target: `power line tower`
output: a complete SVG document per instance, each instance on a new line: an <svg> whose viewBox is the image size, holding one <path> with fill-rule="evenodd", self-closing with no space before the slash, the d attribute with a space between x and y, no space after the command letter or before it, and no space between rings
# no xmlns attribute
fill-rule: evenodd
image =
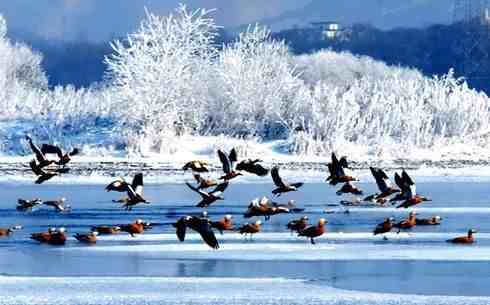
<svg viewBox="0 0 490 305"><path fill-rule="evenodd" d="M488 68L490 65L489 47L490 29L490 0L454 0L453 15L453 25L459 25L463 35L463 39L458 42L460 52L462 56L461 66L457 69L468 79L486 79L490 78Z"/></svg>

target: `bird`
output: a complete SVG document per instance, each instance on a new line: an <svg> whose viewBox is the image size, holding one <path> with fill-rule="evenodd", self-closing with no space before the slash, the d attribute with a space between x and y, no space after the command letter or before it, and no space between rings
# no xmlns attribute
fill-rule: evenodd
<svg viewBox="0 0 490 305"><path fill-rule="evenodd" d="M91 232L92 231L98 232L99 235L107 235L118 234L121 230L122 229L118 226L94 226L91 228Z"/></svg>
<svg viewBox="0 0 490 305"><path fill-rule="evenodd" d="M210 205L218 200L224 200L224 197L222 195L228 186L229 183L226 180L225 182L218 184L215 189L214 189L210 192L206 192L195 187L190 184L191 183L186 182L186 185L192 190L199 194L202 198L202 200L196 205L197 207L206 208Z"/></svg>
<svg viewBox="0 0 490 305"><path fill-rule="evenodd" d="M416 221L416 225L440 225L441 223L442 218L439 216L434 216L430 218L421 219L417 218Z"/></svg>
<svg viewBox="0 0 490 305"><path fill-rule="evenodd" d="M363 191L352 183L353 182L347 181L349 182L345 182L341 188L335 193L338 195L347 194L362 195L363 193Z"/></svg>
<svg viewBox="0 0 490 305"><path fill-rule="evenodd" d="M447 242L453 243L456 244L471 244L475 242L473 234L478 232L473 229L470 229L467 234L467 236L462 236L447 240Z"/></svg>
<svg viewBox="0 0 490 305"><path fill-rule="evenodd" d="M65 205L66 199L63 197L57 200L43 201L42 204L48 206L54 207L57 213L58 212L66 212L70 210L70 206L69 205Z"/></svg>
<svg viewBox="0 0 490 305"><path fill-rule="evenodd" d="M186 234L186 229L189 228L199 233L203 241L210 247L214 249L218 249L219 245L218 241L212 229L211 222L207 217L188 216L184 216L179 218L177 222L173 225L176 229L176 234L180 242L184 242Z"/></svg>
<svg viewBox="0 0 490 305"><path fill-rule="evenodd" d="M207 172L209 171L207 167L209 165L207 162L198 160L193 160L195 161L190 161L185 164L182 169L185 171L190 169L191 170L198 173L202 173Z"/></svg>
<svg viewBox="0 0 490 305"><path fill-rule="evenodd" d="M46 171L37 165L35 159L31 160L29 164L31 169L36 176L38 176L37 180L34 182L37 184L41 184L46 181L49 180L55 176L59 175L59 173L55 171Z"/></svg>
<svg viewBox="0 0 490 305"><path fill-rule="evenodd" d="M398 193L401 191L400 190L393 187L389 178L383 170L379 168L370 167L370 170L372 174L375 179L377 186L381 193L376 195L375 197L376 199L380 199L388 197L392 195L393 194Z"/></svg>
<svg viewBox="0 0 490 305"><path fill-rule="evenodd" d="M37 241L41 243L46 243L52 245L64 245L66 241L65 228L62 227L57 229L53 228L49 228L47 232L36 233L32 233L30 237L32 239Z"/></svg>
<svg viewBox="0 0 490 305"><path fill-rule="evenodd" d="M400 233L402 229L403 230L409 230L416 226L416 212L412 211L411 213L410 211L408 218L401 221L392 225L394 228L398 228L398 232L396 233Z"/></svg>
<svg viewBox="0 0 490 305"><path fill-rule="evenodd" d="M277 188L272 191L272 192L275 196L279 196L283 193L294 191L297 191L304 183L301 182L289 184L280 177L279 172L279 168L274 166L271 170L271 176L273 181Z"/></svg>
<svg viewBox="0 0 490 305"><path fill-rule="evenodd" d="M15 231L23 229L22 228L22 226L18 225L7 228L0 228L0 237L6 237L8 236Z"/></svg>
<svg viewBox="0 0 490 305"><path fill-rule="evenodd" d="M391 231L393 227L394 218L390 217L388 218L387 218L381 223L376 226L373 232L373 235L383 234L387 233Z"/></svg>
<svg viewBox="0 0 490 305"><path fill-rule="evenodd" d="M142 234L144 231L144 227L143 220L139 219L137 219L134 223L130 224L123 225L119 225L120 231L126 232L130 234L133 238L134 236L135 238L136 234Z"/></svg>
<svg viewBox="0 0 490 305"><path fill-rule="evenodd" d="M294 219L288 222L289 223L285 226L291 231L291 233L295 232L298 233L303 230L308 226L308 216L304 216L298 219Z"/></svg>
<svg viewBox="0 0 490 305"><path fill-rule="evenodd" d="M93 231L86 234L75 233L74 238L83 243L94 244L97 242L97 235L100 234L96 231Z"/></svg>
<svg viewBox="0 0 490 305"><path fill-rule="evenodd" d="M255 160L250 159L246 159L239 162L236 166L236 170L240 171L244 171L262 177L267 176L270 170L264 167L260 164L258 163L263 162L259 159L255 159Z"/></svg>
<svg viewBox="0 0 490 305"><path fill-rule="evenodd" d="M59 160L55 163L61 166L64 166L71 161L71 157L72 157L80 153L80 150L77 148L73 148L71 152L64 153L60 147L55 145L49 144L43 144L41 147L41 152L44 154L55 154L58 156Z"/></svg>
<svg viewBox="0 0 490 305"><path fill-rule="evenodd" d="M232 215L228 215L230 214L226 215L218 221L211 221L211 226L213 229L217 229L220 233L221 234L223 234L224 231L228 231L233 230Z"/></svg>
<svg viewBox="0 0 490 305"><path fill-rule="evenodd" d="M219 178L226 181L228 181L243 174L235 170L235 166L234 166L237 161L237 154L235 148L233 148L228 155L221 150L217 151L220 161L222 164L224 175Z"/></svg>
<svg viewBox="0 0 490 305"><path fill-rule="evenodd" d="M323 218L320 218L317 225L310 226L300 231L299 230L298 236L303 236L311 239L310 240L311 244L315 244L315 242L314 238L318 237L324 234L326 230L325 229L325 224L329 223Z"/></svg>
<svg viewBox="0 0 490 305"><path fill-rule="evenodd" d="M129 185L122 177L118 177L118 178L110 183L105 187L105 190L108 192L112 191L119 192L127 192L128 186ZM137 186L133 185L133 189ZM135 182L133 177L133 184Z"/></svg>
<svg viewBox="0 0 490 305"><path fill-rule="evenodd" d="M256 216L263 216L267 222L271 216L284 213L290 213L289 208L283 205L279 205L272 202L266 197L262 197L260 200L257 198L252 201L249 205L246 212L244 214L244 218L250 218Z"/></svg>
<svg viewBox="0 0 490 305"><path fill-rule="evenodd" d="M127 184L126 187L127 197L117 200L117 202L122 203L124 208L130 212L134 206L140 203L150 204L150 202L146 200L143 196L143 173L139 173L134 176L133 180L132 185Z"/></svg>
<svg viewBox="0 0 490 305"><path fill-rule="evenodd" d="M331 158L331 163L327 164L330 176L325 180L331 184L331 185L335 185L339 183L343 183L351 181L358 181L351 173L349 169L348 164L346 157L342 157L339 161L335 153L332 153Z"/></svg>
<svg viewBox="0 0 490 305"><path fill-rule="evenodd" d="M385 197L377 198L379 195L379 193L375 193L367 196L362 199L363 202L368 202L377 205L381 206L385 206L385 205L388 201Z"/></svg>
<svg viewBox="0 0 490 305"><path fill-rule="evenodd" d="M42 168L50 165L57 162L54 160L49 160L46 156L44 152L35 144L34 144L32 139L30 136L26 135L25 137L28 142L30 147L32 151L35 155L36 161L37 159L38 168Z"/></svg>
<svg viewBox="0 0 490 305"><path fill-rule="evenodd" d="M249 235L251 239L253 235L259 232L260 232L262 222L259 220L258 220L254 223L246 223L240 227L239 228L238 230L241 235L245 234L245 236L246 238L248 234Z"/></svg>
<svg viewBox="0 0 490 305"><path fill-rule="evenodd" d="M32 200L28 200L22 199L19 198L16 206L16 210L19 211L23 212L32 211L33 208L41 204L42 204L42 200L38 198Z"/></svg>
<svg viewBox="0 0 490 305"><path fill-rule="evenodd" d="M431 199L420 195L416 194L416 187L415 183L404 169L401 176L397 173L395 173L395 182L402 192L391 199L390 198L390 202L397 201L404 201L396 208L407 208L421 203L427 201L431 201Z"/></svg>
<svg viewBox="0 0 490 305"><path fill-rule="evenodd" d="M200 175L198 174L194 174L193 176L197 183L197 189L202 190L200 189L205 189L210 187L217 186L219 182L211 178L204 178Z"/></svg>

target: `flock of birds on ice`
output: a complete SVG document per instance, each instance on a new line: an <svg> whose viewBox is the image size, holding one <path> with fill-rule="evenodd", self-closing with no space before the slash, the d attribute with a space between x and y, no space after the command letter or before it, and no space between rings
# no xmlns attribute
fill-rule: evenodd
<svg viewBox="0 0 490 305"><path fill-rule="evenodd" d="M232 149L228 154L219 149L217 152L222 165L223 175L217 179L203 176L209 171L207 162L199 160L190 161L184 165L183 171L192 170L196 184L186 183L187 187L202 198L196 206L205 209L200 216L190 215L181 217L173 224L178 239L183 243L188 228L199 233L205 243L215 250L220 246L214 230L219 232L232 231L251 236L261 231L262 222L260 220L235 227L231 215L224 215L221 219L213 221L208 216L206 210L218 201L224 199L223 195L231 181L246 173L264 177L270 175L276 188L271 192L276 198L285 193L299 191L303 184L302 182L290 183L281 177L278 167L265 168L259 159L246 159L239 162L236 150ZM376 182L379 192L360 199L349 201L344 200L340 203L345 206L352 206L367 202L374 205L387 206L399 201L397 208L410 208L432 200L416 193L416 184L406 171L394 174L395 188L383 169L370 167L370 170ZM69 172L67 165L75 155L79 154L79 149L74 149L70 152L64 152L59 146L48 144L36 145L30 137L25 138L36 158L28 164L37 178L35 183L40 184L54 177ZM339 158L332 152L331 161L328 165L329 176L325 180L332 186L343 184L336 194L341 195L346 194L363 195L363 191L354 184L357 179L350 168L346 157ZM125 193L126 197L114 201L121 203L123 208L130 211L135 205L151 203L143 197L143 174L137 173L130 184L121 177L107 185L104 190ZM123 225L103 226L94 226L89 233L77 233L73 236L80 242L92 244L97 243L97 236L126 232L134 236L152 228L152 224L139 219L132 223ZM252 200L244 214L244 218L263 217L266 221L275 215L303 211L303 209L296 208L293 201L281 205L266 197ZM415 211L411 211L406 219L397 222L391 217L386 219L374 228L373 233L387 239L385 234L393 230L409 230L416 226L425 225L440 225L442 220L439 216L424 219L418 218ZM309 239L315 245L315 239L326 232L327 219L321 218L314 224L310 224L307 215L288 222L287 229ZM38 199L28 200L18 199L17 211L28 212L37 206L44 205L52 207L58 212L68 212L70 208L65 202L65 197L57 200L45 201ZM47 231L31 234L31 239L51 245L64 245L67 239L64 227L56 228L49 227ZM474 230L470 229L466 235L448 240L448 242L460 244L470 244L474 242ZM0 236L7 236L23 227L18 225L8 228L0 228ZM50 155L55 155L56 159L50 159Z"/></svg>

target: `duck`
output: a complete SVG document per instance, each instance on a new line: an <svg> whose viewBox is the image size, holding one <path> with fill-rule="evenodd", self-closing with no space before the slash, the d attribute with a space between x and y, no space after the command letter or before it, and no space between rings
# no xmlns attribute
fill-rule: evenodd
<svg viewBox="0 0 490 305"><path fill-rule="evenodd" d="M304 211L306 209L302 208L298 208L296 205L294 200L289 200L286 204L282 204L275 202L271 202L272 207L283 209L283 213L290 213L288 212L295 213L299 213Z"/></svg>
<svg viewBox="0 0 490 305"><path fill-rule="evenodd" d="M49 144L43 144L41 147L41 152L44 154L55 154L58 156L59 160L55 163L61 166L64 166L70 162L72 157L79 154L80 150L77 148L73 148L71 152L64 153L60 147L55 145Z"/></svg>
<svg viewBox="0 0 490 305"><path fill-rule="evenodd" d="M417 218L416 221L416 225L440 225L442 220L443 219L439 216L434 216L430 218L421 219Z"/></svg>
<svg viewBox="0 0 490 305"><path fill-rule="evenodd" d="M385 206L388 201L388 199L384 197L378 198L379 194L380 193L374 193L376 194L369 195L363 198L362 201L365 202L366 202L381 206Z"/></svg>
<svg viewBox="0 0 490 305"><path fill-rule="evenodd" d="M14 231L21 230L22 228L22 226L18 225L7 228L0 228L0 237L6 237L13 233Z"/></svg>
<svg viewBox="0 0 490 305"><path fill-rule="evenodd" d="M228 214L218 221L211 221L211 223L210 223L212 228L217 230L221 233L219 234L223 234L224 231L229 231L234 229L233 226L232 220L233 216Z"/></svg>
<svg viewBox="0 0 490 305"><path fill-rule="evenodd" d="M269 169L265 168L259 163L263 161L259 159L253 159L255 160L250 159L246 159L239 162L236 166L236 170L240 171L244 171L258 176L261 177L267 176L269 172Z"/></svg>
<svg viewBox="0 0 490 305"><path fill-rule="evenodd" d="M46 243L52 245L64 245L67 239L65 233L65 228L62 227L57 229L53 228L48 228L48 232L36 233L31 234L30 238L37 241L41 243Z"/></svg>
<svg viewBox="0 0 490 305"><path fill-rule="evenodd" d="M221 150L217 151L219 159L222 164L224 175L219 178L226 181L228 181L241 175L243 174L235 170L235 164L237 161L237 154L235 148L233 148L228 155Z"/></svg>
<svg viewBox="0 0 490 305"><path fill-rule="evenodd" d="M218 181L215 180L211 178L204 178L200 175L198 174L194 174L193 176L197 183L197 188L198 190L205 189L216 186L218 185Z"/></svg>
<svg viewBox="0 0 490 305"><path fill-rule="evenodd" d="M99 235L108 235L117 234L121 231L121 227L117 226L93 226L91 229L91 231L96 232L98 232Z"/></svg>
<svg viewBox="0 0 490 305"><path fill-rule="evenodd" d="M33 173L39 177L35 180L35 184L41 184L44 182L49 180L54 177L59 175L59 172L48 170L50 171L45 170L36 163L36 159L35 161L34 159L29 162L29 165Z"/></svg>
<svg viewBox="0 0 490 305"><path fill-rule="evenodd" d="M345 156L339 160L334 152L333 152L331 156L331 162L327 164L330 176L326 180L329 184L334 185L351 181L358 181L358 179L354 177L352 173L350 172L347 160Z"/></svg>
<svg viewBox="0 0 490 305"><path fill-rule="evenodd" d="M373 235L383 234L387 233L391 231L393 227L394 218L390 217L388 218L386 218L383 222L378 224L375 228L373 232Z"/></svg>
<svg viewBox="0 0 490 305"><path fill-rule="evenodd" d="M303 230L308 226L308 216L302 216L302 217L298 219L294 219L288 222L289 223L285 226L291 231L291 233L295 232L298 233Z"/></svg>
<svg viewBox="0 0 490 305"><path fill-rule="evenodd" d="M398 205L397 208L407 208L420 204L424 202L433 201L429 198L424 196L415 195L409 199L405 200L402 204Z"/></svg>
<svg viewBox="0 0 490 305"><path fill-rule="evenodd" d="M129 185L122 177L118 177L118 178L110 183L105 187L106 192L114 191L117 192L127 192L128 186ZM132 185L134 190L135 186L133 185Z"/></svg>
<svg viewBox="0 0 490 305"><path fill-rule="evenodd" d="M380 168L378 168L370 167L371 174L372 174L375 179L377 187L381 193L377 194L374 199L383 199L392 195L400 192L400 190L396 188L392 187L392 184L389 178L385 172Z"/></svg>
<svg viewBox="0 0 490 305"><path fill-rule="evenodd" d="M427 197L418 195L416 192L416 185L414 181L408 174L405 170L403 170L401 176L397 173L395 173L395 182L402 192L391 199L390 198L390 202L397 201L404 201L396 208L408 208L419 204L427 201L431 201L431 199Z"/></svg>
<svg viewBox="0 0 490 305"><path fill-rule="evenodd" d="M216 237L212 228L211 221L206 217L188 216L184 216L179 218L177 222L173 225L176 229L176 234L180 242L184 242L186 234L186 229L189 228L199 233L203 241L210 247L215 250L219 248L219 243Z"/></svg>
<svg viewBox="0 0 490 305"><path fill-rule="evenodd" d="M30 136L26 135L25 138L29 144L29 145L31 149L34 154L37 161L37 167L40 169L44 167L48 166L56 162L55 160L49 160L46 156L44 152L35 144Z"/></svg>
<svg viewBox="0 0 490 305"><path fill-rule="evenodd" d="M466 236L457 237L452 239L447 240L447 242L453 243L456 244L471 244L475 242L475 240L473 234L478 232L473 229L470 229L467 234Z"/></svg>
<svg viewBox="0 0 490 305"><path fill-rule="evenodd" d="M317 225L310 226L300 231L299 230L298 236L302 236L306 237L310 239L311 244L315 244L315 242L314 238L316 238L322 235L326 232L325 227L325 225L329 222L323 218L320 218Z"/></svg>
<svg viewBox="0 0 490 305"><path fill-rule="evenodd" d="M43 201L42 204L48 206L54 207L57 213L58 212L66 212L70 210L70 206L69 205L65 205L66 199L63 197L57 200Z"/></svg>
<svg viewBox="0 0 490 305"><path fill-rule="evenodd" d="M136 234L142 234L144 231L144 227L143 220L139 219L137 219L134 223L125 225L120 225L120 231L126 232L130 234L133 238L134 236L135 238Z"/></svg>
<svg viewBox="0 0 490 305"><path fill-rule="evenodd" d="M279 176L279 168L276 166L271 169L271 176L274 183L277 188L272 191L273 194L278 197L279 196L284 193L295 191L297 191L304 183L301 182L289 184Z"/></svg>
<svg viewBox="0 0 490 305"><path fill-rule="evenodd" d="M247 237L247 233L250 237L250 238L255 234L261 231L261 226L262 222L259 220L258 220L254 223L246 223L239 228L238 230L241 235L245 234L245 237Z"/></svg>
<svg viewBox="0 0 490 305"><path fill-rule="evenodd" d="M42 204L42 200L38 198L32 199L34 200L29 200L21 199L19 198L16 206L16 210L19 211L23 212L32 211L33 208L41 204Z"/></svg>
<svg viewBox="0 0 490 305"><path fill-rule="evenodd" d="M150 204L150 202L146 200L143 196L143 173L139 173L134 176L133 180L132 185L126 185L127 197L119 200L116 202L122 203L125 210L130 211L132 210L134 206L141 203Z"/></svg>
<svg viewBox="0 0 490 305"><path fill-rule="evenodd" d="M93 231L86 234L75 233L74 238L83 243L94 244L97 242L97 237L98 233L97 231Z"/></svg>
<svg viewBox="0 0 490 305"><path fill-rule="evenodd" d="M403 230L409 230L416 226L416 213L417 212L414 211L410 212L408 218L397 223L393 225L394 228L398 228L398 232L396 233L400 233L402 229Z"/></svg>
<svg viewBox="0 0 490 305"><path fill-rule="evenodd" d="M206 192L197 188L190 184L191 183L186 182L186 185L192 190L200 195L202 199L201 200L196 206L198 207L205 208L209 207L211 204L219 200L224 200L224 197L222 195L228 186L228 181L225 181L225 182L218 184L215 189L214 189L210 192Z"/></svg>
<svg viewBox="0 0 490 305"><path fill-rule="evenodd" d="M209 165L208 162L203 161L199 160L192 160L194 161L190 161L185 164L182 169L185 171L190 169L191 170L194 172L198 173L202 173L209 172L209 169L206 167Z"/></svg>
<svg viewBox="0 0 490 305"><path fill-rule="evenodd" d="M363 191L352 183L352 182L348 181L350 182L345 182L341 188L336 192L337 195L348 194L350 193L356 195L362 195L363 193Z"/></svg>
<svg viewBox="0 0 490 305"><path fill-rule="evenodd" d="M265 221L269 220L271 216L284 213L290 213L290 209L285 206L276 204L272 202L266 197L262 197L260 200L257 198L252 201L249 205L244 215L244 218L250 218L256 216L260 217L261 216L265 217Z"/></svg>

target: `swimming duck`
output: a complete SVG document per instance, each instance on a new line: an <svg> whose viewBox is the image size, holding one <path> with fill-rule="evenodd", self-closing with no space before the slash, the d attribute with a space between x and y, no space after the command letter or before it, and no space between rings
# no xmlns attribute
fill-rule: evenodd
<svg viewBox="0 0 490 305"><path fill-rule="evenodd" d="M42 202L43 205L50 206L55 208L56 212L66 212L70 210L70 206L69 205L65 205L66 199L63 197L57 200L45 201Z"/></svg>
<svg viewBox="0 0 490 305"><path fill-rule="evenodd" d="M225 215L223 218L218 221L211 221L211 227L218 230L221 233L219 234L223 234L223 231L228 231L233 230L232 215Z"/></svg>
<svg viewBox="0 0 490 305"><path fill-rule="evenodd" d="M243 174L235 170L235 164L237 161L237 154L235 148L234 148L230 151L229 155L225 154L223 151L219 150L217 151L220 161L222 164L224 175L219 178L228 181Z"/></svg>
<svg viewBox="0 0 490 305"><path fill-rule="evenodd" d="M43 151L38 146L34 144L32 138L27 135L25 137L28 142L31 149L34 154L37 161L37 167L40 169L44 167L48 166L56 162L57 161L52 160L48 160Z"/></svg>
<svg viewBox="0 0 490 305"><path fill-rule="evenodd" d="M362 195L363 193L363 191L352 183L352 182L348 181L350 182L345 182L343 186L336 192L337 195L348 194L350 193L356 195Z"/></svg>
<svg viewBox="0 0 490 305"><path fill-rule="evenodd" d="M16 210L18 211L25 212L30 211L36 206L40 205L42 202L42 200L38 198L31 200L18 199L18 202L16 206Z"/></svg>
<svg viewBox="0 0 490 305"><path fill-rule="evenodd" d="M391 217L387 218L386 217L385 221L377 225L374 231L373 232L374 235L383 234L390 232L393 227L393 225L394 219Z"/></svg>
<svg viewBox="0 0 490 305"><path fill-rule="evenodd" d="M255 234L259 232L260 232L262 222L259 220L258 220L254 223L246 223L239 228L238 230L241 235L245 234L245 237L247 237L247 233L250 237L250 238Z"/></svg>
<svg viewBox="0 0 490 305"><path fill-rule="evenodd" d="M381 193L376 195L375 199L380 199L388 197L392 195L393 194L398 193L401 191L400 190L393 187L390 180L386 174L382 169L378 168L370 167L370 170L372 174L375 179L377 186Z"/></svg>
<svg viewBox="0 0 490 305"><path fill-rule="evenodd" d="M326 230L325 231L325 226L328 222L323 218L319 219L319 220L317 225L311 226L308 227L303 230L299 231L298 236L303 236L309 238L310 238L311 244L315 244L314 238L318 237L324 234Z"/></svg>
<svg viewBox="0 0 490 305"><path fill-rule="evenodd" d="M259 159L254 159L256 160L248 159L247 160L243 160L236 165L236 170L241 171L245 171L262 177L268 175L269 171L268 169L262 166L259 162L263 162Z"/></svg>
<svg viewBox="0 0 490 305"><path fill-rule="evenodd" d="M346 157L341 157L340 161L337 157L335 153L332 153L331 159L331 163L327 164L329 171L330 175L326 179L331 185L335 185L339 183L343 183L351 181L357 181L357 180L350 171Z"/></svg>
<svg viewBox="0 0 490 305"><path fill-rule="evenodd" d="M53 228L49 228L47 232L37 233L32 233L30 238L37 241L41 243L46 243L52 245L64 245L66 241L65 229L63 227L58 229Z"/></svg>
<svg viewBox="0 0 490 305"><path fill-rule="evenodd" d="M289 184L280 177L279 172L279 168L274 166L271 170L271 176L273 181L277 188L272 191L273 195L279 196L283 193L294 191L296 191L305 183L301 183L303 182Z"/></svg>
<svg viewBox="0 0 490 305"><path fill-rule="evenodd" d="M121 230L122 229L118 226L111 226L113 227L107 226L95 226L91 228L91 232L92 231L98 232L99 235L107 235L118 234Z"/></svg>
<svg viewBox="0 0 490 305"><path fill-rule="evenodd" d="M467 234L467 236L457 237L446 241L448 242L456 244L470 244L474 243L474 238L473 234L478 232L476 230L470 229Z"/></svg>
<svg viewBox="0 0 490 305"><path fill-rule="evenodd" d="M291 231L291 233L295 232L298 233L303 230L308 226L308 216L303 216L303 217L289 221L286 227Z"/></svg>
<svg viewBox="0 0 490 305"><path fill-rule="evenodd" d="M426 197L417 195L415 195L409 199L405 200L402 204L398 205L397 208L408 208L419 204L424 202L431 201L433 201L432 200Z"/></svg>
<svg viewBox="0 0 490 305"><path fill-rule="evenodd" d="M197 188L186 182L186 185L192 190L199 194L202 198L202 199L196 206L198 207L205 208L212 204L213 203L218 200L224 200L224 197L222 195L225 190L228 186L229 183L227 181L217 185L215 189L210 192L206 192Z"/></svg>
<svg viewBox="0 0 490 305"><path fill-rule="evenodd" d="M440 225L441 223L442 218L439 216L432 216L434 217L423 219L416 218L416 225Z"/></svg>
<svg viewBox="0 0 490 305"><path fill-rule="evenodd" d="M214 249L218 249L219 245L211 225L211 221L207 218L200 217L194 216L183 216L173 225L176 229L176 234L178 238L181 242L185 241L186 229L189 228L199 233L203 241L209 246Z"/></svg>
<svg viewBox="0 0 490 305"><path fill-rule="evenodd" d="M195 172L200 173L207 172L209 171L207 167L209 165L207 162L198 160L193 160L195 161L190 161L185 164L182 169L185 171L189 169Z"/></svg>
<svg viewBox="0 0 490 305"><path fill-rule="evenodd" d="M23 229L22 228L22 226L16 225L18 226L14 226L7 228L0 228L0 237L4 237L8 236L15 231Z"/></svg>
<svg viewBox="0 0 490 305"><path fill-rule="evenodd" d="M127 184L126 187L127 197L117 201L118 202L123 203L123 207L130 212L134 206L140 203L150 204L150 202L146 200L143 196L143 174L139 173L134 176L132 185Z"/></svg>
<svg viewBox="0 0 490 305"><path fill-rule="evenodd" d="M96 231L92 231L91 233L85 234L76 233L74 236L77 240L83 243L95 244L97 242L97 238L98 232Z"/></svg>
<svg viewBox="0 0 490 305"><path fill-rule="evenodd" d="M252 200L243 216L245 218L250 218L256 216L264 216L266 221L267 220L271 217L268 213L270 200L266 197L262 197L260 200L257 198L253 200Z"/></svg>
<svg viewBox="0 0 490 305"><path fill-rule="evenodd" d="M41 147L41 152L44 154L55 154L57 155L59 159L56 163L57 164L63 166L70 162L72 157L80 153L79 149L77 148L72 149L72 151L67 153L63 153L62 149L59 147L55 145L49 144L43 144Z"/></svg>
<svg viewBox="0 0 490 305"><path fill-rule="evenodd" d="M120 225L120 231L126 232L130 234L133 237L135 237L135 234L142 234L144 231L144 227L143 220L139 219L137 219L134 223L125 225Z"/></svg>
<svg viewBox="0 0 490 305"><path fill-rule="evenodd" d="M400 233L401 230L409 230L415 226L416 226L416 212L413 211L409 213L409 217L408 218L397 223L393 225L394 228L398 228L399 229L397 233Z"/></svg>
<svg viewBox="0 0 490 305"><path fill-rule="evenodd" d="M197 174L193 174L194 178L198 184L196 188L200 190L219 185L217 184L219 183L215 180L210 178L203 178L201 175Z"/></svg>

